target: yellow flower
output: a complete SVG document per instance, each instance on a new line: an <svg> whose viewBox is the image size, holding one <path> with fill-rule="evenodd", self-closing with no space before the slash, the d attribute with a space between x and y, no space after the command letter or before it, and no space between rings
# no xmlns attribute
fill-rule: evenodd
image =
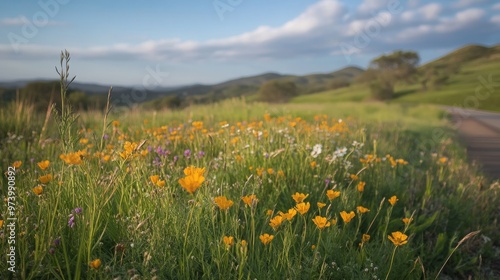
<svg viewBox="0 0 500 280"><path fill-rule="evenodd" d="M351 180L355 181L359 179L359 177L355 174L350 174L350 176Z"/></svg>
<svg viewBox="0 0 500 280"><path fill-rule="evenodd" d="M314 250L316 249L316 245L314 243L312 246L311 244L311 249Z"/></svg>
<svg viewBox="0 0 500 280"><path fill-rule="evenodd" d="M274 171L272 168L268 168L267 171L268 174L271 175L275 172Z"/></svg>
<svg viewBox="0 0 500 280"><path fill-rule="evenodd" d="M256 168L256 172L259 177L262 176L265 169L263 168Z"/></svg>
<svg viewBox="0 0 500 280"><path fill-rule="evenodd" d="M241 240L240 244L241 244L242 247L246 247L247 245L247 241L245 240Z"/></svg>
<svg viewBox="0 0 500 280"><path fill-rule="evenodd" d="M101 261L100 259L96 259L90 262L90 267L97 270L101 265Z"/></svg>
<svg viewBox="0 0 500 280"><path fill-rule="evenodd" d="M37 185L39 186L35 187L32 189L35 194L37 195L41 195L43 191L43 187L41 185Z"/></svg>
<svg viewBox="0 0 500 280"><path fill-rule="evenodd" d="M414 218L406 218L406 217L401 220L403 221L405 225L409 225L413 219Z"/></svg>
<svg viewBox="0 0 500 280"><path fill-rule="evenodd" d="M153 184L159 187L163 187L165 184L165 180L159 180L159 175L154 175L150 176L150 179Z"/></svg>
<svg viewBox="0 0 500 280"><path fill-rule="evenodd" d="M224 244L228 247L232 246L233 244L234 246L234 237L232 236L224 236L223 239Z"/></svg>
<svg viewBox="0 0 500 280"><path fill-rule="evenodd" d="M79 140L80 145L81 144L85 144L84 145L88 143L90 141L86 138L83 138Z"/></svg>
<svg viewBox="0 0 500 280"><path fill-rule="evenodd" d="M310 164L311 168L313 168L314 169L317 165L316 161L312 161Z"/></svg>
<svg viewBox="0 0 500 280"><path fill-rule="evenodd" d="M118 127L120 124L121 123L117 120L114 120L112 123L112 124L114 127Z"/></svg>
<svg viewBox="0 0 500 280"><path fill-rule="evenodd" d="M296 214L297 214L297 210L296 210L292 208L293 209L289 209L287 213L279 212L279 215L285 219L288 219L286 220L291 221Z"/></svg>
<svg viewBox="0 0 500 280"><path fill-rule="evenodd" d="M189 166L184 169L184 174L187 176L193 175L195 174L199 176L203 176L205 172L205 168L200 168L193 166Z"/></svg>
<svg viewBox="0 0 500 280"><path fill-rule="evenodd" d="M341 192L340 191L328 190L327 190L326 194L329 200L331 201L340 196Z"/></svg>
<svg viewBox="0 0 500 280"><path fill-rule="evenodd" d="M274 230L278 230L277 229L282 223L285 219L281 216L278 215L271 219L269 224Z"/></svg>
<svg viewBox="0 0 500 280"><path fill-rule="evenodd" d="M320 209L326 206L326 204L325 203L317 202L317 205Z"/></svg>
<svg viewBox="0 0 500 280"><path fill-rule="evenodd" d="M362 237L362 243L365 243L369 241L370 239L370 235L366 234L363 234Z"/></svg>
<svg viewBox="0 0 500 280"><path fill-rule="evenodd" d="M439 163L441 164L445 164L448 160L448 158L446 157L443 157L439 158Z"/></svg>
<svg viewBox="0 0 500 280"><path fill-rule="evenodd" d="M335 219L337 218L333 219L330 221L332 225L336 225L337 223L337 219Z"/></svg>
<svg viewBox="0 0 500 280"><path fill-rule="evenodd" d="M251 195L241 197L242 201L247 205L251 207L255 206L257 204L258 200L256 196L256 195L253 194Z"/></svg>
<svg viewBox="0 0 500 280"><path fill-rule="evenodd" d="M398 200L396 196L392 196L388 201L392 206L394 206Z"/></svg>
<svg viewBox="0 0 500 280"><path fill-rule="evenodd" d="M66 154L62 154L61 153L60 158L68 164L73 165L78 165L82 163L82 158L86 155L86 151L85 150L81 150L81 151L74 152Z"/></svg>
<svg viewBox="0 0 500 280"><path fill-rule="evenodd" d="M278 177L285 177L284 171L280 170L277 172Z"/></svg>
<svg viewBox="0 0 500 280"><path fill-rule="evenodd" d="M369 209L362 206L357 206L357 211L361 214L362 214L366 213L370 211Z"/></svg>
<svg viewBox="0 0 500 280"><path fill-rule="evenodd" d="M266 215L268 216L272 216L274 212L273 210L269 209L266 211Z"/></svg>
<svg viewBox="0 0 500 280"><path fill-rule="evenodd" d="M42 184L46 184L52 180L52 174L47 174L45 175L38 178L38 179Z"/></svg>
<svg viewBox="0 0 500 280"><path fill-rule="evenodd" d="M303 215L308 212L310 207L310 203L308 201L307 203L301 202L302 203L298 203L295 208L301 215Z"/></svg>
<svg viewBox="0 0 500 280"><path fill-rule="evenodd" d="M326 217L317 216L313 219L312 219L313 221L317 227L317 228L321 230L325 228L330 226L331 224L327 219Z"/></svg>
<svg viewBox="0 0 500 280"><path fill-rule="evenodd" d="M214 201L220 209L221 210L226 210L230 208L234 203L232 200L228 200L225 196L219 196L214 198Z"/></svg>
<svg viewBox="0 0 500 280"><path fill-rule="evenodd" d="M19 168L22 164L22 161L16 161L11 165L15 168Z"/></svg>
<svg viewBox="0 0 500 280"><path fill-rule="evenodd" d="M388 237L391 242L396 246L398 246L406 244L408 236L403 233L399 231L395 232L392 232L392 237L389 235Z"/></svg>
<svg viewBox="0 0 500 280"><path fill-rule="evenodd" d="M263 244L266 245L268 244L273 240L274 236L275 235L270 235L266 233L267 234L263 234L259 236L260 239Z"/></svg>
<svg viewBox="0 0 500 280"><path fill-rule="evenodd" d="M0 229L3 225L4 223L4 220L0 220Z"/></svg>
<svg viewBox="0 0 500 280"><path fill-rule="evenodd" d="M50 161L46 160L44 161L38 162L37 165L38 165L40 169L44 170L48 168L50 164Z"/></svg>
<svg viewBox="0 0 500 280"><path fill-rule="evenodd" d="M366 183L362 181L360 181L357 186L358 193L359 192L363 192L365 187Z"/></svg>
<svg viewBox="0 0 500 280"><path fill-rule="evenodd" d="M341 211L343 212L340 212L341 217L346 224L350 222L355 216L355 213L352 211L348 213L345 211Z"/></svg>
<svg viewBox="0 0 500 280"><path fill-rule="evenodd" d="M292 197L295 201L297 204L303 202L304 199L307 198L309 194L306 195L306 194L296 192L296 193L292 195Z"/></svg>
<svg viewBox="0 0 500 280"><path fill-rule="evenodd" d="M190 175L183 178L179 179L179 183L188 193L193 194L201 185L204 182L205 178L201 175L200 175L196 173Z"/></svg>

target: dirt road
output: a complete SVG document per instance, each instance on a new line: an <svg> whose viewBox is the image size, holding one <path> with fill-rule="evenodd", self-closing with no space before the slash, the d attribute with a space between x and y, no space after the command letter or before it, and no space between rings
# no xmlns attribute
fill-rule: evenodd
<svg viewBox="0 0 500 280"><path fill-rule="evenodd" d="M474 160L481 164L485 173L493 179L500 179L500 114L489 112L473 110L468 110L452 107L445 107L450 113L460 136L464 142L470 159Z"/></svg>

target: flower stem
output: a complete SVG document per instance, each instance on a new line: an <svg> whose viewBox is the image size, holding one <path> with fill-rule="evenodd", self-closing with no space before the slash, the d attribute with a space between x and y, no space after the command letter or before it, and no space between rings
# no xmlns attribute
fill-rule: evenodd
<svg viewBox="0 0 500 280"><path fill-rule="evenodd" d="M396 252L397 246L395 246L391 259L390 266L387 274L385 280L387 280L390 274L392 267L394 259L394 257Z"/></svg>

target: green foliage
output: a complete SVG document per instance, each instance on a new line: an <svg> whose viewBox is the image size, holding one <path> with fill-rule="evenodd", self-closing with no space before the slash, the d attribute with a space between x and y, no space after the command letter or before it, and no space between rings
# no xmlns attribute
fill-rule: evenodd
<svg viewBox="0 0 500 280"><path fill-rule="evenodd" d="M269 81L262 85L260 89L258 94L261 101L273 103L281 103L286 102L293 97L294 97L298 94L296 85L292 82Z"/></svg>
<svg viewBox="0 0 500 280"><path fill-rule="evenodd" d="M373 97L377 100L382 100L380 101L388 100L392 99L392 98L394 94L394 90L390 82L388 82L384 80L377 80L370 83L370 90Z"/></svg>

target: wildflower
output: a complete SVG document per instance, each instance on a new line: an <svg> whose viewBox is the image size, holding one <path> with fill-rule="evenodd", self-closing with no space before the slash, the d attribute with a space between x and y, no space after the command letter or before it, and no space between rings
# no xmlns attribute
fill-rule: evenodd
<svg viewBox="0 0 500 280"><path fill-rule="evenodd" d="M201 185L204 181L206 179L201 175L197 173L192 174L178 180L179 183L188 193L193 194Z"/></svg>
<svg viewBox="0 0 500 280"><path fill-rule="evenodd" d="M15 168L19 168L22 164L22 161L16 161L11 165Z"/></svg>
<svg viewBox="0 0 500 280"><path fill-rule="evenodd" d="M303 215L308 212L310 207L310 203L308 201L307 203L301 202L302 203L298 203L295 208L301 215Z"/></svg>
<svg viewBox="0 0 500 280"><path fill-rule="evenodd" d="M440 157L438 163L443 164L445 164L448 160L448 158L446 157Z"/></svg>
<svg viewBox="0 0 500 280"><path fill-rule="evenodd" d="M313 148L313 152L312 150L311 155L314 159L315 158L320 154L321 154L322 150L322 145L320 144L316 144Z"/></svg>
<svg viewBox="0 0 500 280"><path fill-rule="evenodd" d="M230 208L234 203L232 200L228 200L225 196L219 196L214 198L214 201L220 209L221 210L226 210Z"/></svg>
<svg viewBox="0 0 500 280"><path fill-rule="evenodd" d="M397 199L397 196L392 196L388 201L393 207L399 199Z"/></svg>
<svg viewBox="0 0 500 280"><path fill-rule="evenodd" d="M285 219L288 219L286 220L291 221L296 214L297 214L297 210L296 210L292 208L293 209L289 209L287 213L279 212L279 215Z"/></svg>
<svg viewBox="0 0 500 280"><path fill-rule="evenodd" d="M363 234L362 237L362 243L365 243L369 241L370 239L370 235L366 234Z"/></svg>
<svg viewBox="0 0 500 280"><path fill-rule="evenodd" d="M44 170L48 168L50 164L50 161L46 160L44 161L38 162L37 164L41 170Z"/></svg>
<svg viewBox="0 0 500 280"><path fill-rule="evenodd" d="M37 195L41 195L43 191L43 187L41 185L37 185L39 186L35 187L32 189L35 194Z"/></svg>
<svg viewBox="0 0 500 280"><path fill-rule="evenodd" d="M90 262L90 267L93 269L97 269L95 270L99 269L100 265L101 267L101 261L100 259L96 259Z"/></svg>
<svg viewBox="0 0 500 280"><path fill-rule="evenodd" d="M366 183L362 181L358 183L357 188L358 192L363 192L366 184Z"/></svg>
<svg viewBox="0 0 500 280"><path fill-rule="evenodd" d="M267 171L268 174L271 175L275 172L274 171L272 168L268 168Z"/></svg>
<svg viewBox="0 0 500 280"><path fill-rule="evenodd" d="M256 168L256 172L259 177L261 177L262 176L265 169L263 168Z"/></svg>
<svg viewBox="0 0 500 280"><path fill-rule="evenodd" d="M258 201L257 196L253 194L251 195L241 197L242 201L247 205L251 207L256 205L256 204Z"/></svg>
<svg viewBox="0 0 500 280"><path fill-rule="evenodd" d="M314 250L316 249L316 245L314 243L312 246L311 244L311 249Z"/></svg>
<svg viewBox="0 0 500 280"><path fill-rule="evenodd" d="M267 234L263 234L259 236L259 238L264 245L267 245L268 244L273 240L274 236L275 235L270 235L266 233Z"/></svg>
<svg viewBox="0 0 500 280"><path fill-rule="evenodd" d="M325 203L317 202L318 209L319 207L320 209L326 206L326 204Z"/></svg>
<svg viewBox="0 0 500 280"><path fill-rule="evenodd" d="M341 211L343 212L340 212L341 217L346 225L348 223L355 217L355 213L352 211L348 213L345 211Z"/></svg>
<svg viewBox="0 0 500 280"><path fill-rule="evenodd" d="M74 214L79 214L83 212L83 209L80 207L78 207L72 210L72 212L76 213Z"/></svg>
<svg viewBox="0 0 500 280"><path fill-rule="evenodd" d="M42 184L46 184L52 180L52 174L47 174L43 176L40 176L38 179Z"/></svg>
<svg viewBox="0 0 500 280"><path fill-rule="evenodd" d="M266 211L266 215L268 216L272 216L274 212L273 210L269 209Z"/></svg>
<svg viewBox="0 0 500 280"><path fill-rule="evenodd" d="M328 190L327 190L326 194L329 200L331 201L340 196L341 192L340 191Z"/></svg>
<svg viewBox="0 0 500 280"><path fill-rule="evenodd" d="M191 151L188 149L187 148L184 152L184 157L185 157L189 158L191 155Z"/></svg>
<svg viewBox="0 0 500 280"><path fill-rule="evenodd" d="M81 151L74 152L66 154L62 154L61 153L60 158L68 164L73 165L78 165L82 163L82 159L85 155L86 154L85 150L81 150Z"/></svg>
<svg viewBox="0 0 500 280"><path fill-rule="evenodd" d="M4 221L5 220L0 220L0 228L3 227Z"/></svg>
<svg viewBox="0 0 500 280"><path fill-rule="evenodd" d="M337 223L337 219L335 219L337 218L333 219L330 221L332 225L336 225Z"/></svg>
<svg viewBox="0 0 500 280"><path fill-rule="evenodd" d="M359 178L356 174L350 174L350 176L351 180L355 181L360 179Z"/></svg>
<svg viewBox="0 0 500 280"><path fill-rule="evenodd" d="M226 248L228 248L233 245L234 245L234 237L232 236L224 236L223 239L223 241L226 246Z"/></svg>
<svg viewBox="0 0 500 280"><path fill-rule="evenodd" d="M396 246L398 246L406 244L408 236L403 233L399 231L398 231L390 233L392 236L389 235L388 237L391 242Z"/></svg>
<svg viewBox="0 0 500 280"><path fill-rule="evenodd" d="M71 228L73 228L75 224L75 216L73 215L71 215L69 220L68 221L68 226Z"/></svg>
<svg viewBox="0 0 500 280"><path fill-rule="evenodd" d="M86 138L83 138L79 140L79 143L84 145L88 143L90 141Z"/></svg>
<svg viewBox="0 0 500 280"><path fill-rule="evenodd" d="M284 171L283 170L279 170L277 173L277 176L280 177L285 177Z"/></svg>
<svg viewBox="0 0 500 280"><path fill-rule="evenodd" d="M194 174L202 176L205 172L205 168L200 168L192 166L191 166L184 168L184 174L187 176L194 175Z"/></svg>
<svg viewBox="0 0 500 280"><path fill-rule="evenodd" d="M112 123L113 127L118 127L120 124L121 123L117 120L114 120Z"/></svg>
<svg viewBox="0 0 500 280"><path fill-rule="evenodd" d="M245 240L241 240L240 244L241 244L242 247L246 247L247 245L247 241Z"/></svg>
<svg viewBox="0 0 500 280"><path fill-rule="evenodd" d="M311 168L314 169L317 165L316 161L312 161L310 164Z"/></svg>
<svg viewBox="0 0 500 280"><path fill-rule="evenodd" d="M409 225L413 219L414 218L406 218L406 217L401 220L403 221L405 225Z"/></svg>
<svg viewBox="0 0 500 280"><path fill-rule="evenodd" d="M317 227L317 228L321 230L325 228L330 226L331 224L327 219L326 217L317 216L313 219L312 219L313 221Z"/></svg>
<svg viewBox="0 0 500 280"><path fill-rule="evenodd" d="M362 214L366 213L370 211L369 209L362 206L357 206L357 211L361 214Z"/></svg>
<svg viewBox="0 0 500 280"><path fill-rule="evenodd" d="M296 193L292 195L292 197L295 201L297 204L303 202L303 200L309 196L309 194L306 195L306 194L296 192Z"/></svg>
<svg viewBox="0 0 500 280"><path fill-rule="evenodd" d="M284 217L278 215L271 219L269 224L274 230L278 230L276 229L281 225L284 220Z"/></svg>
<svg viewBox="0 0 500 280"><path fill-rule="evenodd" d="M154 175L150 176L150 179L153 184L159 187L163 187L165 184L165 180L159 180L159 175Z"/></svg>

